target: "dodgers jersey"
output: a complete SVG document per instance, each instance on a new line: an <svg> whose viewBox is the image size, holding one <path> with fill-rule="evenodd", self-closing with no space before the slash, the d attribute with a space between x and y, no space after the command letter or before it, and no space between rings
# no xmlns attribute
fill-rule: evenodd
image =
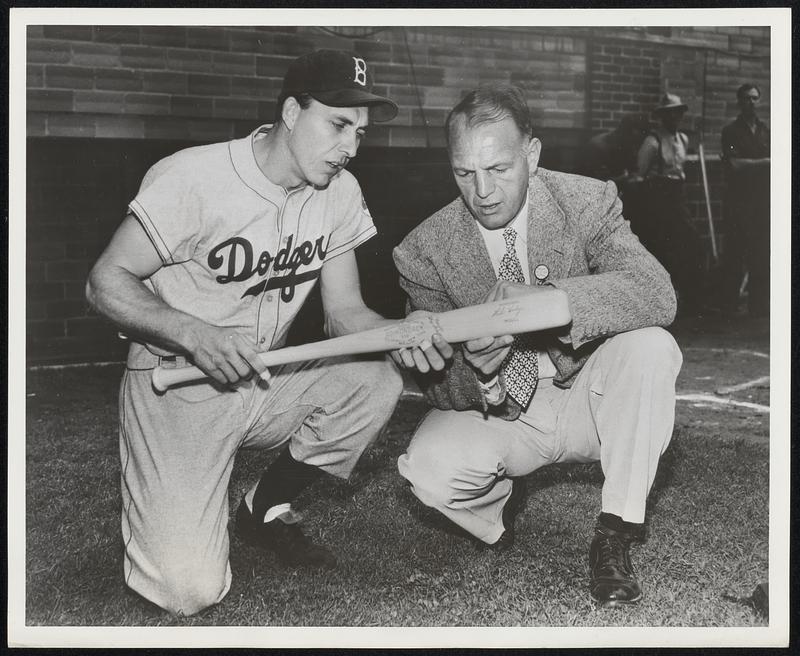
<svg viewBox="0 0 800 656"><path fill-rule="evenodd" d="M164 265L144 282L167 305L215 325L228 327L253 340L261 351L282 346L291 323L319 277L324 261L350 251L377 233L355 177L343 169L324 190L309 185L289 191L269 181L258 166L252 145L271 128L265 124L243 139L185 149L156 163L147 173L136 196L129 207L148 234ZM153 367L153 357L142 344L132 343L127 365L132 368Z"/></svg>

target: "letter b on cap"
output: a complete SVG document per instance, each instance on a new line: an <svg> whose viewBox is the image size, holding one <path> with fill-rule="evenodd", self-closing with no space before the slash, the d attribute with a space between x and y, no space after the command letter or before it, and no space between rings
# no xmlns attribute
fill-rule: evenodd
<svg viewBox="0 0 800 656"><path fill-rule="evenodd" d="M362 86L366 86L366 61L360 58L354 57L353 58L355 65L354 81Z"/></svg>

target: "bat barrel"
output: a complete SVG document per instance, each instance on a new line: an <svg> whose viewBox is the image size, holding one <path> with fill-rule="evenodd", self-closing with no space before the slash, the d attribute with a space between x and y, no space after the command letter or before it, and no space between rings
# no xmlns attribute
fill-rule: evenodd
<svg viewBox="0 0 800 656"><path fill-rule="evenodd" d="M529 296L497 301L475 306L470 306L439 314L430 315L430 320L436 327L438 332L448 341L454 343L461 342L482 337L533 332L564 326L571 321L567 292L554 288L537 290Z"/></svg>

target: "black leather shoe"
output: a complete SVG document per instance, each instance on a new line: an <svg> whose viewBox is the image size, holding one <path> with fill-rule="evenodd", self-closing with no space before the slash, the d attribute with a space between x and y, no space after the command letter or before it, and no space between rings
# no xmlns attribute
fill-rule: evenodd
<svg viewBox="0 0 800 656"><path fill-rule="evenodd" d="M502 516L503 524L505 528L499 539L495 542L489 545L488 548L497 553L507 551L513 547L515 539L515 521L517 516L523 507L526 496L526 481L520 477L512 481L512 491L503 509Z"/></svg>
<svg viewBox="0 0 800 656"><path fill-rule="evenodd" d="M303 533L298 524L299 519L291 510L270 521L265 523L254 518L243 499L237 509L235 524L237 533L242 540L252 545L275 553L284 565L303 565L329 567L336 567L336 556L324 547L313 544Z"/></svg>
<svg viewBox="0 0 800 656"><path fill-rule="evenodd" d="M594 600L603 606L610 607L637 603L643 596L630 559L629 550L631 543L641 538L626 532L616 531L598 523L595 528L595 533L589 551L589 560L591 573L590 592Z"/></svg>

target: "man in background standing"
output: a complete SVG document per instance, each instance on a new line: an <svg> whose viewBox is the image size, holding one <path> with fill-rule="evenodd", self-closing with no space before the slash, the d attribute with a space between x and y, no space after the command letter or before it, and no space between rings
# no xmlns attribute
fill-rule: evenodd
<svg viewBox="0 0 800 656"><path fill-rule="evenodd" d="M748 310L751 316L761 317L769 314L770 233L770 130L756 115L756 108L761 98L760 90L755 84L747 83L737 89L737 102L740 112L736 120L723 128L721 140L725 179L724 213L725 219L725 249L723 255L724 307L735 312L738 308L739 292L744 273L748 272Z"/></svg>
<svg viewBox="0 0 800 656"><path fill-rule="evenodd" d="M678 128L688 108L676 94L665 93L654 111L661 124L646 136L639 150L637 172L633 179L639 183L638 194L640 201L637 213L641 214L639 238L669 272L678 295L678 312L686 314L695 314L701 308L701 295L704 279L704 254L698 233L692 224L686 192L684 164L687 158L688 136Z"/></svg>

